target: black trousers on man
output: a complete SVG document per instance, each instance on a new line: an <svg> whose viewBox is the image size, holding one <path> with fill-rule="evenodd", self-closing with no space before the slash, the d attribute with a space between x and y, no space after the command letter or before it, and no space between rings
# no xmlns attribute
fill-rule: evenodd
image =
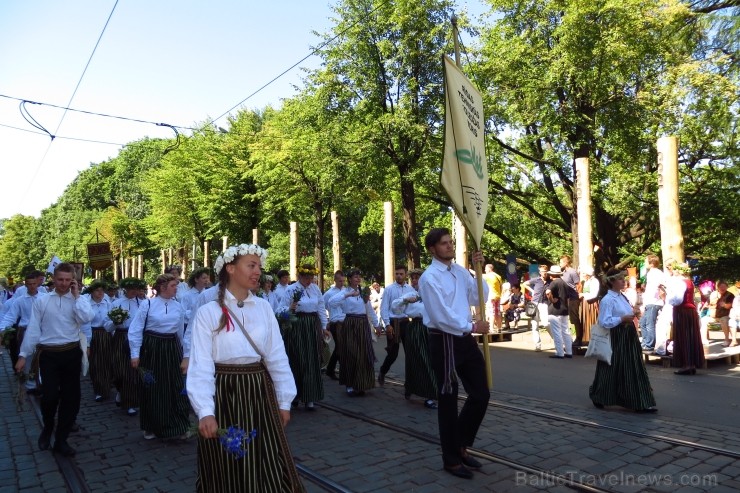
<svg viewBox="0 0 740 493"><path fill-rule="evenodd" d="M82 351L78 345L70 349L59 351L53 349L42 349L39 358L39 368L42 387L41 408L43 420L43 433L50 436L54 428L55 417L58 408L58 418L55 439L57 444L66 442L79 411L81 394L80 381Z"/></svg>
<svg viewBox="0 0 740 493"><path fill-rule="evenodd" d="M580 298L571 299L568 299L568 308L569 322L574 325L576 332L576 337L573 345L581 345L583 340L583 336L584 332L582 322L580 318Z"/></svg>
<svg viewBox="0 0 740 493"><path fill-rule="evenodd" d="M472 446L482 421L485 416L490 396L487 381L484 358L473 335L453 336L437 330L430 330L430 355L432 367L438 384L438 425L444 466L453 467L462 463L461 448ZM462 383L468 396L458 416L458 384L455 373ZM450 361L454 354L454 368L449 375L446 371L446 363ZM445 389L446 380L451 389Z"/></svg>
<svg viewBox="0 0 740 493"><path fill-rule="evenodd" d="M331 334L334 341L334 349L327 364L326 369L326 374L330 376L336 376L336 367L339 360L338 353L338 337L341 330L342 322L329 322L327 327Z"/></svg>
<svg viewBox="0 0 740 493"><path fill-rule="evenodd" d="M388 335L388 328L386 328L386 340L387 344L386 349L387 354L380 368L379 372L384 375L388 372L392 364L394 363L398 356L400 343L403 341L404 332L409 323L409 318L391 318L390 320L393 331L393 335Z"/></svg>

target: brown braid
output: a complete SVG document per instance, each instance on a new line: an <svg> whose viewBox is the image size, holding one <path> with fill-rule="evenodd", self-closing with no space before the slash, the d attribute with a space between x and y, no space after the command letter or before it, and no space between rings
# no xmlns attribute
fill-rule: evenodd
<svg viewBox="0 0 740 493"><path fill-rule="evenodd" d="M224 305L225 294L230 278L226 268L224 266L218 276L219 285L217 301L223 312ZM216 334L222 330L226 327L228 319L226 313L222 313L218 326L215 330Z"/></svg>

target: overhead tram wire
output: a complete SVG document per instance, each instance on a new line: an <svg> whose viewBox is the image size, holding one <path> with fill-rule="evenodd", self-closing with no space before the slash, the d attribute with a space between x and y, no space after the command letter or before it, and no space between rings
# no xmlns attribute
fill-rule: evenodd
<svg viewBox="0 0 740 493"><path fill-rule="evenodd" d="M308 54L272 79L220 115L204 125L210 125L227 115L233 110L241 105L263 90L289 72L301 63L317 53L325 47L332 43L338 38L357 25L361 20L357 20L346 28L314 49ZM365 15L368 17L382 7L386 6L390 0L385 0Z"/></svg>
<svg viewBox="0 0 740 493"><path fill-rule="evenodd" d="M96 42L96 43L82 73L72 94L69 101L66 106L70 106L78 90L95 53L117 6L119 0L116 0ZM22 196L21 201L25 200L25 197L28 197L34 182L46 158L53 143L55 134L59 131L68 110L65 110L54 133L50 134L51 139L29 183L25 192Z"/></svg>
<svg viewBox="0 0 740 493"><path fill-rule="evenodd" d="M100 144L121 146L122 147L126 145L126 144L121 143L88 139L56 135L55 137L56 139L77 141ZM11 129L44 136L48 137L47 133L26 129L0 123L0 127L9 128Z"/></svg>

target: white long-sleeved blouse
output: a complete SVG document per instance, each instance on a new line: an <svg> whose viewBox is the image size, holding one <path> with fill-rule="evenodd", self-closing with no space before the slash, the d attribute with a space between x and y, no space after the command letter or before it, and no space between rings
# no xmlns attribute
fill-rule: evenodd
<svg viewBox="0 0 740 493"><path fill-rule="evenodd" d="M359 292L359 288L355 289L350 287L346 287L333 296L330 301L330 307L334 307L338 308L346 315L367 315L373 327L379 327L379 322L375 310L372 308L371 301L364 302L362 296L347 296L347 294L355 291Z"/></svg>
<svg viewBox="0 0 740 493"><path fill-rule="evenodd" d="M131 353L131 358L139 358L140 349L142 344L144 330L165 334L175 334L183 346L184 358L189 356L189 348L184 344L183 337L185 312L180 303L173 299L165 299L157 296L143 302L129 327L128 335Z"/></svg>
<svg viewBox="0 0 740 493"><path fill-rule="evenodd" d="M200 307L191 326L187 329L192 332L192 346L187 377L187 391L191 404L199 419L215 414L215 364L248 364L259 362L261 358L234 321L230 330L223 329L215 334L214 330L218 327L222 312L218 302L214 301ZM244 301L243 307L239 308L233 295L227 290L224 302L239 319L264 357L264 362L274 383L279 409L288 410L297 393L277 321L270 305L267 301L252 294ZM228 426L228 423L220 423L219 426Z"/></svg>

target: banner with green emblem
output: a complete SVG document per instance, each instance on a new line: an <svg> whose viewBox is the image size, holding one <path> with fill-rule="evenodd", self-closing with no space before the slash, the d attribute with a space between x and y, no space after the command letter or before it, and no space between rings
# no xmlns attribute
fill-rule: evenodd
<svg viewBox="0 0 740 493"><path fill-rule="evenodd" d="M485 155L483 101L480 92L448 56L444 56L445 130L443 161L440 179L441 185L448 195L458 216L470 233L479 249L488 209L488 170Z"/></svg>

